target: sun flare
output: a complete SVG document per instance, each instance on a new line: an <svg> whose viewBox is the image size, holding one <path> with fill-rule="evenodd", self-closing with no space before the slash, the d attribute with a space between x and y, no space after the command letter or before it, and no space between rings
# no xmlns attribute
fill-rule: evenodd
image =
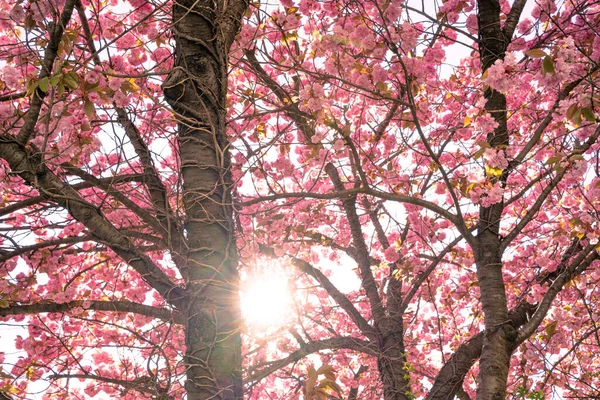
<svg viewBox="0 0 600 400"><path fill-rule="evenodd" d="M282 325L292 313L291 298L289 285L285 276L276 274L268 274L264 273L250 276L242 283L241 297L242 311L247 325L258 328L264 328Z"/></svg>

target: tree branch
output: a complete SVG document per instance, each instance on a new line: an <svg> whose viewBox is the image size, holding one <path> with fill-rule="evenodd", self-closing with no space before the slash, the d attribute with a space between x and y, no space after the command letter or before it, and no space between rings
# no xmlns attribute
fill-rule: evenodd
<svg viewBox="0 0 600 400"><path fill-rule="evenodd" d="M515 239L517 235L521 233L522 229L532 220L546 200L549 194L560 182L566 173L568 169L566 166L562 171L560 171L542 191L533 205L529 206L528 211L512 230L504 238L501 243L501 250L506 249L509 244ZM600 136L600 126L599 124L593 135L592 134L580 149L578 149L578 153L583 153L590 149L592 145L594 145Z"/></svg>
<svg viewBox="0 0 600 400"><path fill-rule="evenodd" d="M575 276L586 270L592 263L600 258L595 248L597 244L590 244L583 249L576 258L574 258L570 266L562 272L549 288L532 317L519 331L517 336L516 345L520 344L533 334L545 318L551 306L554 299L562 289L564 285L568 282Z"/></svg>
<svg viewBox="0 0 600 400"><path fill-rule="evenodd" d="M174 213L169 204L166 189L158 174L153 162L151 154L138 129L135 125L129 118L126 111L120 107L115 107L119 121L133 146L144 168L144 182L147 189L158 219L163 238L175 248L177 252L181 251L184 240L179 225L174 217Z"/></svg>
<svg viewBox="0 0 600 400"><path fill-rule="evenodd" d="M10 251L0 248L0 262L4 262L12 258L28 253L28 252L38 250L44 248L63 245L64 244L73 244L85 242L94 240L93 236L89 235L82 236L73 236L57 239L44 241L31 245L22 246Z"/></svg>
<svg viewBox="0 0 600 400"><path fill-rule="evenodd" d="M521 163L529 153L534 146L539 142L544 131L552 121L554 117L554 112L558 107L562 101L568 97L573 89L574 89L589 76L590 76L600 68L600 64L595 64L585 76L570 83L560 92L556 100L546 116L538 126L531 138L519 153L509 164L509 170L512 169Z"/></svg>
<svg viewBox="0 0 600 400"><path fill-rule="evenodd" d="M458 224L456 216L438 205L422 199L410 196L401 195L394 193L388 193L373 189L362 187L328 193L295 192L287 193L281 193L254 198L250 200L239 202L236 205L240 207L244 207L264 202L282 199L297 198L331 199L335 199L360 194L366 194L377 198L409 204L416 205L434 212L456 225Z"/></svg>
<svg viewBox="0 0 600 400"><path fill-rule="evenodd" d="M506 20L503 25L502 32L505 39L505 43L510 43L515 30L518 23L523 10L528 0L515 0L508 15Z"/></svg>
<svg viewBox="0 0 600 400"><path fill-rule="evenodd" d="M107 245L118 255L136 270L147 283L161 294L165 299L173 304L181 304L184 294L181 288L176 284L145 254L139 251L133 243L107 220L96 207L84 201L78 193L70 186L62 181L42 163L40 155L33 153L19 144L12 138L0 136L0 158L7 161L12 171L19 175L27 184L36 188L47 198L55 202L67 210L71 216L87 227L90 233Z"/></svg>
<svg viewBox="0 0 600 400"><path fill-rule="evenodd" d="M421 285L429 276L437 266L443 259L447 253L448 253L453 249L455 245L459 243L463 238L462 236L458 236L458 237L446 246L432 261L427 269L417 277L413 283L409 292L405 297L400 308L400 312L403 313L409 305L412 299L417 292Z"/></svg>
<svg viewBox="0 0 600 400"><path fill-rule="evenodd" d="M45 51L43 60L41 64L41 70L38 76L38 82L43 79L51 76L55 59L57 58L59 45L61 41L64 31L70 20L74 9L75 0L67 0L59 21L53 25L53 32L50 32L50 38ZM33 94L30 106L25 121L16 138L19 143L25 144L29 139L33 132L38 121L39 116L46 93L38 86Z"/></svg>
<svg viewBox="0 0 600 400"><path fill-rule="evenodd" d="M356 195L341 198L342 205L349 223L354 248L356 249L357 260L363 287L369 300L371 311L376 325L385 317L385 309L379 295L377 287L371 268L368 249L366 245L356 207ZM324 169L331 179L335 189L339 191L345 190L344 185L335 166L328 162Z"/></svg>
<svg viewBox="0 0 600 400"><path fill-rule="evenodd" d="M67 312L77 307L81 307L87 310L114 312L131 313L147 316L162 320L166 322L173 322L180 325L186 325L186 320L178 311L155 307L128 301L100 301L92 300L88 301L74 301L60 304L56 303L49 303L19 304L9 301L8 307L0 308L0 317L4 317L16 315L28 315L44 313L62 313Z"/></svg>
<svg viewBox="0 0 600 400"><path fill-rule="evenodd" d="M369 355L376 357L378 353L376 346L369 342L351 337L338 337L308 342L303 345L299 349L282 359L266 363L267 365L256 371L252 371L246 379L247 382L256 382L261 380L276 371L290 364L298 361L310 354L320 351L325 350L346 349ZM260 365L254 368L260 368Z"/></svg>
<svg viewBox="0 0 600 400"><path fill-rule="evenodd" d="M159 387L154 379L149 376L145 376L131 380L125 380L105 377L92 374L52 374L49 378L54 380L59 379L87 379L94 380L117 385L129 390L135 390L143 393L154 394L164 391L164 389Z"/></svg>
<svg viewBox="0 0 600 400"><path fill-rule="evenodd" d="M312 277L318 282L328 294L348 315L364 335L372 340L376 339L376 334L373 328L365 319L360 312L356 309L351 301L342 293L336 287L320 270L314 267L309 263L299 258L289 256L293 264L306 274ZM261 253L274 258L274 250L259 243L259 249Z"/></svg>
<svg viewBox="0 0 600 400"><path fill-rule="evenodd" d="M301 111L298 106L298 103L293 101L292 97L274 80L269 76L255 56L254 51L246 50L244 53L250 67L257 75L261 79L262 83L274 93L284 106L286 115L295 122L298 128L304 136L307 143L312 143L311 139L315 134L314 129L308 124L309 115Z"/></svg>
<svg viewBox="0 0 600 400"><path fill-rule="evenodd" d="M124 194L117 190L111 187L110 182L104 181L78 168L68 166L64 166L70 173L99 188L104 191L108 195L110 195L120 202L151 227L166 240L167 240L169 236L164 226L160 224L158 220L154 217L145 209L141 207ZM142 175L144 181L145 175Z"/></svg>
<svg viewBox="0 0 600 400"><path fill-rule="evenodd" d="M21 209L35 205L43 201L48 200L47 197L41 196L34 196L9 205L0 209L0 217L4 216ZM142 182L142 176L138 174L127 174L125 175L120 175L111 177L97 178L103 185L123 183L126 182ZM79 182L70 186L75 190L82 190L96 186L90 182Z"/></svg>
<svg viewBox="0 0 600 400"><path fill-rule="evenodd" d="M131 143L144 169L143 175L145 186L148 192L157 216L159 228L157 230L168 244L172 244L178 254L182 248L183 238L183 234L174 216L174 214L169 204L166 189L155 168L149 148L143 140L141 135L136 125L130 119L125 109L114 105L119 121ZM96 65L101 65L101 61L98 55L84 8L80 0L76 0L76 5L86 39L88 48L92 54L92 59Z"/></svg>
<svg viewBox="0 0 600 400"><path fill-rule="evenodd" d="M223 46L228 49L230 48L236 36L240 29L242 18L249 5L249 0L235 0L233 1L227 1L222 3L225 4L224 9L221 9L217 18L216 26L222 33L224 42Z"/></svg>
<svg viewBox="0 0 600 400"><path fill-rule="evenodd" d="M465 376L471 368L474 363L481 355L484 336L483 331L474 336L466 342L459 346L452 356L440 370L436 377L433 386L426 396L426 400L443 400L452 399L461 386ZM523 302L509 312L509 318L513 327L518 327L526 323L528 317L535 309L535 305Z"/></svg>

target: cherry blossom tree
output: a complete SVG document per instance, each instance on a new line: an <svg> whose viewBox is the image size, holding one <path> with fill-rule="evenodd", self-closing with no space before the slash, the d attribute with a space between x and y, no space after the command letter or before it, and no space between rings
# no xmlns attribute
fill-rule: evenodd
<svg viewBox="0 0 600 400"><path fill-rule="evenodd" d="M3 198L0 207L0 329L23 324L28 330L13 341L19 358L1 352L0 392L21 399L40 381L46 398L90 398L96 395L118 398L195 399L442 399L561 398L592 398L599 395L598 254L599 126L597 122L600 5L586 0L454 0L425 2L393 0L283 0L278 3L232 1L74 0L5 2L1 8L0 147ZM259 269L286 276L289 297L281 323L261 326L241 321L238 270L247 275Z"/></svg>
<svg viewBox="0 0 600 400"><path fill-rule="evenodd" d="M296 2L289 0L272 9L254 8L240 35L231 86L232 135L237 134L234 177L252 177L253 186L243 184L239 191L241 254L258 252L294 267L291 279L300 293L296 321L274 336L280 337L277 348L255 338L248 361L252 398L288 398L302 391L306 398L324 398L327 391L335 398L385 399L516 398L592 398L599 395L595 354L598 350L598 261L597 212L598 168L597 77L599 65L598 4L586 1L463 1L422 2L400 1ZM356 275L356 285L348 285L339 274ZM305 291L317 294L311 300L300 299ZM274 386L284 380L289 386Z"/></svg>
<svg viewBox="0 0 600 400"><path fill-rule="evenodd" d="M230 162L225 131L228 53L248 4L244 2L180 1L172 3L134 0L129 2L84 0L35 1L2 3L3 102L0 156L3 160L2 257L2 314L10 321L28 321L28 337L18 337L14 345L27 353L2 374L2 392L24 397L27 382L45 377L50 383L45 397L73 398L92 397L101 391L115 398L145 398L234 399L243 397L237 263L232 214ZM72 379L86 382L73 388Z"/></svg>

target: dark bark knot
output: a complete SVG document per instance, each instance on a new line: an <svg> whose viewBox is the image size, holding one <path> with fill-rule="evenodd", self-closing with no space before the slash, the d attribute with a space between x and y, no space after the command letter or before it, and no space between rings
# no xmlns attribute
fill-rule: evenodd
<svg viewBox="0 0 600 400"><path fill-rule="evenodd" d="M513 345L516 340L518 336L518 332L514 325L512 321L507 321L491 329L485 331L485 335L489 338L494 339L500 339L506 341L509 347Z"/></svg>
<svg viewBox="0 0 600 400"><path fill-rule="evenodd" d="M162 85L163 92L167 101L171 107L175 108L177 104L181 99L184 95L185 91L185 83L189 76L180 68L174 68L169 74L165 80Z"/></svg>
<svg viewBox="0 0 600 400"><path fill-rule="evenodd" d="M516 328L510 322L503 325L502 326L502 333L506 340L513 344L516 339L517 339L518 333Z"/></svg>

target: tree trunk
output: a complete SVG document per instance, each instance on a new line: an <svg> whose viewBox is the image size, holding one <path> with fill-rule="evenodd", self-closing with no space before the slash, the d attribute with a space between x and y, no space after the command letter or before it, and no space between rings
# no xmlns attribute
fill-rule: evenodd
<svg viewBox="0 0 600 400"><path fill-rule="evenodd" d="M480 362L477 395L477 399L505 399L506 387L511 354L516 336L516 331L508 317L505 289L502 274L502 268L501 255L499 251L499 239L483 232L479 237L479 254L477 258L477 273L481 289L481 298L484 314L485 328Z"/></svg>
<svg viewBox="0 0 600 400"><path fill-rule="evenodd" d="M225 6L215 1L180 0L173 5L173 34L176 44L174 69L163 84L165 97L175 112L178 123L178 140L183 186L183 206L186 212L185 231L188 247L182 258L187 261L183 268L188 296L184 313L187 317L185 362L187 370L186 390L188 399L241 399L243 394L241 371L241 343L240 334L241 314L239 306L237 260L232 218L230 164L226 134L226 109L228 52L231 40L223 33L232 21Z"/></svg>
<svg viewBox="0 0 600 400"><path fill-rule="evenodd" d="M403 332L401 328L395 332L389 332L382 337L380 348L381 354L378 360L378 367L384 390L384 400L406 400L410 399L409 372L406 366L406 356L403 344Z"/></svg>
<svg viewBox="0 0 600 400"><path fill-rule="evenodd" d="M391 274L391 278L388 289L387 315L381 320L377 327L380 334L380 349L381 355L378 359L378 367L383 385L384 389L384 400L407 400L412 398L410 384L410 375L405 351L402 313L400 310L402 302L401 298L402 283Z"/></svg>
<svg viewBox="0 0 600 400"><path fill-rule="evenodd" d="M488 207L481 207L477 229L477 243L474 251L481 296L485 327L479 371L477 395L477 400L504 399L506 395L506 386L511 353L513 348L512 344L516 338L516 331L508 317L508 309L502 271L502 258L500 226L504 205L503 200ZM482 73L497 61L504 58L506 42L500 23L500 5L498 0L478 0L479 49L482 68ZM485 91L486 104L485 108L499 125L486 139L492 147L501 149L509 144L507 125L506 96L488 87ZM489 176L491 183L504 187L508 175L504 170L500 177Z"/></svg>

